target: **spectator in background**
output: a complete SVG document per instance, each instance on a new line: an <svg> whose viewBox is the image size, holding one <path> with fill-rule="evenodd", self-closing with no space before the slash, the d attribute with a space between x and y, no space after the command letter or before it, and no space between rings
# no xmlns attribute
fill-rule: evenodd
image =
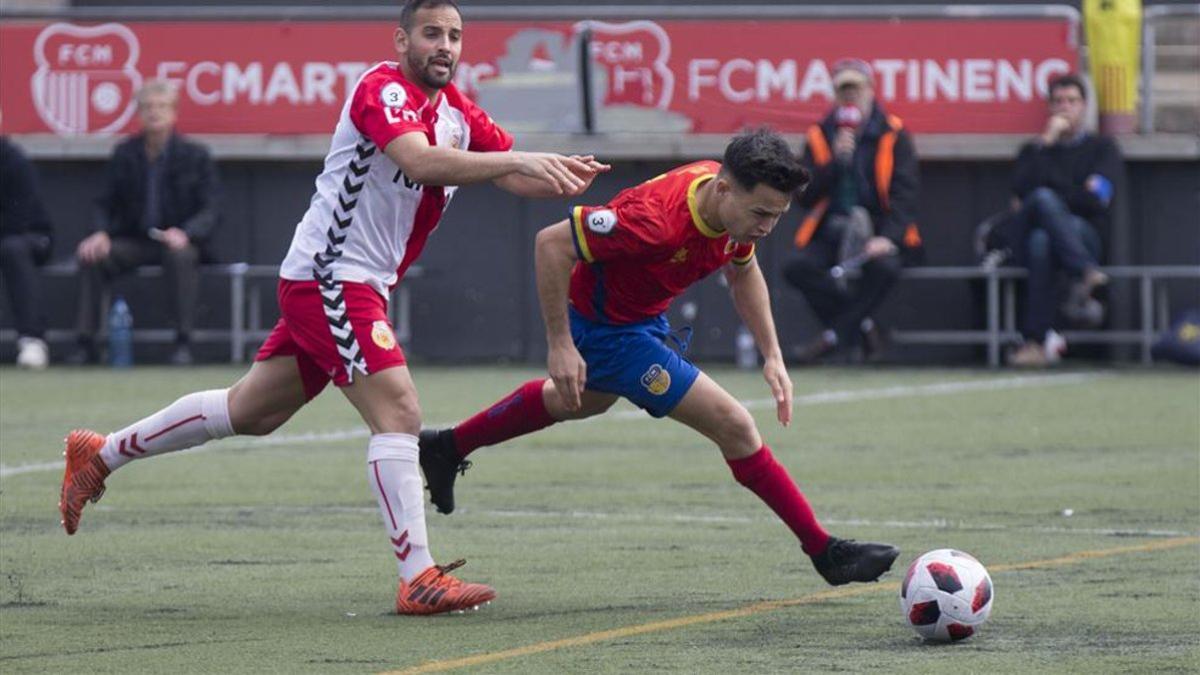
<svg viewBox="0 0 1200 675"><path fill-rule="evenodd" d="M872 67L859 59L844 59L834 64L832 75L836 106L820 123L809 128L803 160L813 177L811 185L797 200L807 213L794 238L800 253L784 267L785 279L804 294L825 330L793 355L801 362L811 362L838 349L860 346L866 359L877 358L882 347L881 330L872 315L896 281L902 266L917 261L921 253L921 239L915 222L919 191L919 169L913 141L898 117L886 113L875 99ZM849 284L844 273L860 269L862 277Z"/></svg>
<svg viewBox="0 0 1200 675"><path fill-rule="evenodd" d="M1024 343L1010 355L1010 364L1025 367L1042 367L1057 360L1065 350L1065 342L1053 332L1059 271L1065 271L1073 281L1063 311L1070 322L1092 328L1103 323L1104 307L1092 297L1095 289L1107 283L1107 277L1097 269L1103 250L1102 240L1109 232L1114 187L1123 162L1113 139L1090 133L1085 128L1087 105L1086 88L1080 76L1067 73L1049 83L1049 115L1043 135L1023 145L1016 162L1013 179L1012 216L1002 221L999 239L1010 249L1016 264L1026 267L1029 272L1022 328Z"/></svg>
<svg viewBox="0 0 1200 675"><path fill-rule="evenodd" d="M177 330L177 343L170 360L176 366L192 363L190 344L198 287L198 264L205 244L218 221L217 204L218 176L207 149L176 134L177 92L167 82L151 80L136 95L142 132L118 144L107 167L106 187L98 202L94 232L79 244L76 254L80 264L80 290L78 316L79 350L71 361L79 364L97 361L97 349L92 337L100 319L97 313L103 288L115 277L143 265L161 264L166 272L168 304Z"/></svg>
<svg viewBox="0 0 1200 675"><path fill-rule="evenodd" d="M52 228L39 196L34 168L24 154L6 138L0 136L0 268L14 317L17 334L17 366L38 369L47 367L49 359L48 348L44 340L45 320L37 268L49 259L52 248Z"/></svg>

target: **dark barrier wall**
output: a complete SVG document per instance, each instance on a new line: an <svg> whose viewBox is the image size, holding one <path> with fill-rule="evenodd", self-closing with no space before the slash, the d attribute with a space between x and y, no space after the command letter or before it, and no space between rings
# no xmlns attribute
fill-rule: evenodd
<svg viewBox="0 0 1200 675"><path fill-rule="evenodd" d="M495 360L539 361L545 353L532 272L532 241L537 229L566 216L568 203L562 200L520 200L485 184L460 190L420 261L428 274L410 283L413 290L413 338L407 348L415 358L449 361ZM1200 264L1200 162L1130 162L1126 197L1109 262L1129 264ZM319 162L225 162L220 165L224 189L224 222L216 238L220 260L278 264L288 248L294 225L307 206ZM922 165L923 193L921 219L930 265L962 265L974 261L971 240L975 224L1006 203L1009 166L1007 162L928 162ZM981 324L974 288L965 282L902 282L881 318L890 325L908 329L963 328ZM67 258L88 227L92 201L99 191L102 166L96 162L38 162L44 195L58 229L55 259ZM812 335L813 321L803 300L782 282L778 271L790 252L797 214L790 213L769 240L759 245L759 258L772 289L780 335L786 346ZM694 353L701 358L731 359L736 319L727 293L715 277L704 281L672 309L676 321L684 301L696 303ZM624 162L595 183L586 202L602 203L622 188L655 175L673 165L661 162ZM160 289L144 281L123 283L140 327L164 326ZM223 282L207 279L199 325L221 327L228 325L227 289ZM74 309L74 287L68 280L51 280L48 296L52 327L69 327ZM909 347L895 351L900 359L962 361L979 358L973 347ZM1136 313L1134 288L1115 286L1113 320L1127 326ZM1200 304L1194 282L1172 284L1172 307ZM275 320L273 285L261 283L260 292L269 322ZM227 352L213 347L208 354L221 359ZM12 325L6 310L3 325Z"/></svg>
<svg viewBox="0 0 1200 675"><path fill-rule="evenodd" d="M518 3L527 6L548 5L577 6L626 6L639 7L682 4L695 5L729 5L728 0L689 0L685 3L676 3L669 0L652 0L648 2L631 2L627 0L534 0ZM77 7L125 7L168 6L191 7L195 4L189 0L74 0L70 5ZM328 5L327 0L222 0L207 4L211 6L295 6ZM465 8L484 6L514 6L513 0L462 0L459 4ZM825 0L816 0L812 2L797 2L793 0L753 0L745 4L762 5L787 5L830 4ZM399 6L399 0L356 0L352 4L364 6ZM839 4L857 5L881 4L876 0L845 0ZM1186 4L1194 0L1156 0L1145 4ZM908 0L903 4L914 5L945 4L932 0ZM998 4L993 0L960 0L957 4ZM1042 0L1010 0L1007 4L1047 4ZM1080 0L1070 0L1053 4L1069 5L1078 8L1081 4Z"/></svg>

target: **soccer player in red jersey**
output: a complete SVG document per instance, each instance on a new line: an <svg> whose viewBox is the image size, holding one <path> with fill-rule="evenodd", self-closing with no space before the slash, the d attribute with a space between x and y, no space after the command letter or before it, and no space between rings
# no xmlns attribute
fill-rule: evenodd
<svg viewBox="0 0 1200 675"><path fill-rule="evenodd" d="M732 139L721 163L705 161L682 166L620 193L604 207L575 207L570 218L540 231L536 245L537 284L549 347L548 378L526 383L494 405L450 429L422 431L420 458L433 503L444 514L454 510L454 479L470 465L464 458L474 451L564 421L601 414L623 396L655 417L670 416L716 442L737 481L763 499L795 534L819 573L832 585L875 580L889 569L899 552L894 546L834 538L825 532L800 489L764 443L752 417L743 405L685 358L667 343L673 335L663 312L689 285L724 267L738 314L749 328L764 359L763 374L774 396L778 421L786 427L791 421L792 385L783 362L770 309L767 286L755 258L755 242L770 233L790 206L790 196L807 185L809 176L783 138L768 130L757 130Z"/></svg>
<svg viewBox="0 0 1200 675"><path fill-rule="evenodd" d="M363 74L343 108L310 208L301 220L281 269L278 296L282 315L245 376L229 388L190 394L148 417L106 436L83 429L68 435L60 505L64 529L74 535L86 502L100 499L108 476L126 463L237 434L266 435L280 426L332 381L358 411L371 433L367 456L367 477L377 500L400 576L395 608L401 614L431 614L474 607L495 597L488 585L461 582L447 572L463 564L435 565L429 549L418 460L419 407L415 387L387 316L387 294L419 254L459 185L488 181L521 196L578 195L589 186L596 174L609 168L588 157L511 151L513 138L451 84L461 52L463 28L458 8L452 0L411 0L403 7L394 39L399 61L378 63Z"/></svg>

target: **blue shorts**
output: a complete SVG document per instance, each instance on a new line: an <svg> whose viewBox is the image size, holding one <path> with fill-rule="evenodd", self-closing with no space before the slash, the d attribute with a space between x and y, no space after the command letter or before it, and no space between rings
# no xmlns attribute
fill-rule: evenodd
<svg viewBox="0 0 1200 675"><path fill-rule="evenodd" d="M574 343L587 364L586 389L619 395L644 409L653 417L664 417L671 412L691 387L699 374L699 369L667 344L668 339L674 340L681 352L686 352L687 340L676 335L663 315L632 324L610 325L590 321L571 308L570 323Z"/></svg>

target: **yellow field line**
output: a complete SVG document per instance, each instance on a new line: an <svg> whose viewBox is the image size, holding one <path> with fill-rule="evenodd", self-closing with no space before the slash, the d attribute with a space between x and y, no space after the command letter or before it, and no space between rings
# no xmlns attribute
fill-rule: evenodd
<svg viewBox="0 0 1200 675"><path fill-rule="evenodd" d="M384 672L380 675L410 675L439 672L480 665L572 647L587 645L627 637L744 617L789 607L898 589L898 581L880 584L863 585L831 590L791 599L758 602L741 608L694 615L584 634L573 637L537 643L516 648L455 659L428 662L408 669ZM1027 562L996 565L990 567L991 572L1022 570L1068 565L1091 559L1108 557L1131 553L1149 552L1170 549L1200 543L1200 537L1179 537L1143 544L1096 550L1082 551L1060 557Z"/></svg>

